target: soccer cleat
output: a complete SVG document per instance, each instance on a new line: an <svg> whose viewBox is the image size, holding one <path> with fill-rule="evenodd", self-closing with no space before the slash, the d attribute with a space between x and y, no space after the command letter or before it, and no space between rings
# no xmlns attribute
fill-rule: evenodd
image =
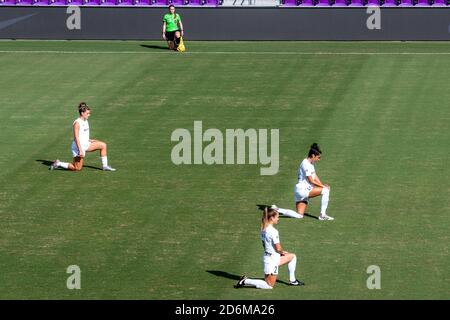
<svg viewBox="0 0 450 320"><path fill-rule="evenodd" d="M116 169L115 169L110 166L104 166L103 169L103 171L116 171Z"/></svg>
<svg viewBox="0 0 450 320"><path fill-rule="evenodd" d="M334 220L334 218L325 214L326 215L321 215L319 216L319 220Z"/></svg>
<svg viewBox="0 0 450 320"><path fill-rule="evenodd" d="M59 164L60 161L58 159L56 160L50 165L49 170L53 170L58 168Z"/></svg>
<svg viewBox="0 0 450 320"><path fill-rule="evenodd" d="M296 279L295 281L291 281L290 280L289 285L294 286L304 286L305 284L304 282Z"/></svg>
<svg viewBox="0 0 450 320"><path fill-rule="evenodd" d="M270 208L276 210L277 212L279 208L274 204L272 204Z"/></svg>
<svg viewBox="0 0 450 320"><path fill-rule="evenodd" d="M234 286L235 289L244 287L244 283L247 278L244 274Z"/></svg>

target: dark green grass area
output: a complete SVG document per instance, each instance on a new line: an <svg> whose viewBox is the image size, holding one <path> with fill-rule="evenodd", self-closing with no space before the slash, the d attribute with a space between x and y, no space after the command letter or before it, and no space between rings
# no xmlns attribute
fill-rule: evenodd
<svg viewBox="0 0 450 320"><path fill-rule="evenodd" d="M425 299L450 299L449 200L450 42L186 42L187 54L166 52L163 42L115 41L0 41L0 126L1 130L0 175L0 299ZM294 208L293 191L298 166L312 142L318 142L325 153L316 168L320 178L332 186L329 214L337 219L328 223L311 218L300 220L281 218L278 227L284 249L298 254L297 274L307 285L299 288L287 286L287 267L281 267L278 285L273 291L232 288L241 274L259 278L263 277L259 236L260 213L255 205L276 203L280 207ZM171 133L179 127L193 131L194 120L202 120L204 129L280 129L280 170L275 176L260 176L260 165L174 165L171 160ZM56 158L70 161L71 125L76 116L76 105L83 100L92 106L91 137L107 141L110 163L118 172L101 172L99 154L88 154L83 172L48 171L48 163ZM81 290L66 289L67 266L78 265L81 269ZM372 264L381 267L381 290L368 290L366 268ZM315 217L319 214L320 199L312 199L308 212Z"/></svg>

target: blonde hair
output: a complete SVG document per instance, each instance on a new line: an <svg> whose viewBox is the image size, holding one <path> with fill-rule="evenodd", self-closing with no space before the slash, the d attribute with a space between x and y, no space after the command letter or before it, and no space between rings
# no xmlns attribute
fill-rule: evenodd
<svg viewBox="0 0 450 320"><path fill-rule="evenodd" d="M270 219L278 214L278 211L275 209L270 207L266 207L264 210L261 222L261 230L265 230L269 224L270 223Z"/></svg>

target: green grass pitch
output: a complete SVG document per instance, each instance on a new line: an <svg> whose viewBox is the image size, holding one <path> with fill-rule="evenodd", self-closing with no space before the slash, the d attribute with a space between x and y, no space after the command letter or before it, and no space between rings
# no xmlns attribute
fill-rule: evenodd
<svg viewBox="0 0 450 320"><path fill-rule="evenodd" d="M444 42L186 42L186 54L166 52L163 42L127 41L0 41L0 135L0 299L450 299L449 213L450 43ZM278 227L284 249L298 254L297 276L306 282L306 287L288 287L287 266L281 267L279 282L273 291L232 288L240 274L263 277L259 236L260 213L255 205L276 203L280 207L293 208L293 190L298 166L311 142L318 142L325 153L316 168L321 179L332 186L329 214L337 219L329 223L310 218L300 220L281 218ZM260 165L174 165L171 161L171 133L177 128L193 129L193 121L201 120L205 129L265 128L280 130L280 170L275 176L260 176ZM70 161L71 123L76 117L76 105L83 100L92 106L91 137L108 142L110 164L119 170L111 173L95 169L101 166L98 154L88 154L83 172L49 171L46 164L56 158ZM67 266L78 265L81 269L81 290L66 289ZM366 268L372 264L381 268L381 290L368 290ZM307 211L312 215L319 215L320 199L315 198Z"/></svg>

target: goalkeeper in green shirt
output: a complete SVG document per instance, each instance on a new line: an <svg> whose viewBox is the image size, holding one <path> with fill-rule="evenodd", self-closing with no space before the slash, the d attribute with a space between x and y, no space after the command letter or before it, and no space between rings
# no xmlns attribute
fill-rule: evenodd
<svg viewBox="0 0 450 320"><path fill-rule="evenodd" d="M183 25L179 14L175 13L175 9L174 5L169 5L169 13L165 14L163 18L163 23L162 34L163 38L167 41L169 49L172 50L176 50L180 42L181 37L184 35L183 29Z"/></svg>

